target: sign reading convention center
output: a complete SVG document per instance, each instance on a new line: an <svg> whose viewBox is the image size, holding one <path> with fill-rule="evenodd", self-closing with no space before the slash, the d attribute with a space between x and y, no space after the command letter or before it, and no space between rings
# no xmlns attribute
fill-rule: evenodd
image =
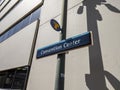
<svg viewBox="0 0 120 90"><path fill-rule="evenodd" d="M85 46L91 45L92 43L92 33L91 32L87 32L82 34L66 39L61 41L50 45L44 47L37 50L37 58L39 58L51 55L65 52L66 51L78 48Z"/></svg>

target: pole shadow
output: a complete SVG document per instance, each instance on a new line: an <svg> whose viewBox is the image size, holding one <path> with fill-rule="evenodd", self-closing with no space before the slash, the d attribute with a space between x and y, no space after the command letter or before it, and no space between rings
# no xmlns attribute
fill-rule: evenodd
<svg viewBox="0 0 120 90"><path fill-rule="evenodd" d="M120 90L120 81L110 73L108 71L104 71L104 75L105 75L107 79L113 87L115 90Z"/></svg>
<svg viewBox="0 0 120 90"><path fill-rule="evenodd" d="M82 14L83 12L84 6L86 6L87 22L87 29L88 31L92 31L93 33L93 41L94 45L90 47L89 48L89 58L90 70L90 74L86 74L85 76L86 84L89 89L90 90L108 90L107 85L106 87L105 76L106 76L108 80L112 85L115 89L116 90L120 90L120 84L119 80L116 79L113 75L106 71L104 71L103 61L102 56L100 42L99 36L99 32L97 23L98 19L100 21L104 20L103 19L101 15L97 9L96 10L97 5L104 5L111 11L116 13L120 13L120 10L110 4L106 3L106 1L104 0L85 0L81 3L84 4L78 8L77 14Z"/></svg>

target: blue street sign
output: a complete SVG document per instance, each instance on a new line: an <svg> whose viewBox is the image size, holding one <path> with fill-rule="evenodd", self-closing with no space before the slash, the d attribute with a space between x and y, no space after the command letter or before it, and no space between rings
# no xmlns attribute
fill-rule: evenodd
<svg viewBox="0 0 120 90"><path fill-rule="evenodd" d="M91 40L92 35L91 32L87 32L83 34L82 34L69 38L65 40L63 40L54 44L46 46L37 50L37 56L35 57L39 58L51 55L55 54L62 53L69 50L79 48L85 46L93 44L92 43L92 38Z"/></svg>
<svg viewBox="0 0 120 90"><path fill-rule="evenodd" d="M59 24L56 20L52 19L51 19L50 23L54 30L59 31L61 31L60 25Z"/></svg>

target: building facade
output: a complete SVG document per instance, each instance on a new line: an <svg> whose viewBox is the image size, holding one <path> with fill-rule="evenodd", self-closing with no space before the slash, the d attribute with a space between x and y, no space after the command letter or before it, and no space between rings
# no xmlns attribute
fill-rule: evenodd
<svg viewBox="0 0 120 90"><path fill-rule="evenodd" d="M55 0L0 0L0 89L7 89L34 90L120 90L120 47L119 49L120 43L119 36L120 28L120 2L116 0ZM81 37L85 37L86 33L90 33L90 43L86 44L88 39L83 38L83 42Z"/></svg>

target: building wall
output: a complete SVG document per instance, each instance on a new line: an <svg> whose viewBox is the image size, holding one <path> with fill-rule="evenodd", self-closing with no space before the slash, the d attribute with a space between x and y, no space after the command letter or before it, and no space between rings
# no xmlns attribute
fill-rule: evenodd
<svg viewBox="0 0 120 90"><path fill-rule="evenodd" d="M32 42L33 43L36 30L37 21L35 22L21 30L21 31L17 33L11 37L9 38L5 41L0 44L0 62L1 60L0 67L0 71L1 71L14 68L28 65L29 63L29 61L31 53L31 47L33 46Z"/></svg>
<svg viewBox="0 0 120 90"><path fill-rule="evenodd" d="M18 67L25 66L29 64L29 62L31 55L31 51L33 47L34 38L36 34L37 30L37 25L38 21L36 19L36 22L32 23L34 20L35 22L34 17L36 17L34 16L39 17L35 15L33 15L38 13L32 13L32 11L35 11L35 7L36 8L42 4L42 1L40 1L36 0L34 3L30 1L29 0L30 4L28 5L26 5L26 1L18 1L20 2L12 0L11 1L9 0L9 3L8 1L4 1L1 5L1 9L0 16L1 14L0 21L0 55L1 53L0 60L1 60L0 71L1 71ZM22 8L23 7L27 7L25 9L23 8L24 9L20 12L19 12ZM7 2L8 4L5 3ZM6 13L7 11L7 15Z"/></svg>
<svg viewBox="0 0 120 90"><path fill-rule="evenodd" d="M119 89L120 79L119 64L120 54L119 56L120 51L119 46L120 45L118 32L120 27L119 25L120 9L119 5L117 1L116 2L112 0L106 2L102 0L87 1L83 2L79 0L70 0L68 1L68 5L67 28L67 38L83 33L88 31L92 31L93 33L93 43L95 43L91 46L78 49L70 51L66 54L65 65L65 84L64 89L67 90L115 90ZM62 19L61 11L62 13L61 5L62 7L61 1L53 0L51 1L45 0L44 4L42 8L41 17L41 23L38 35L38 38L43 38L41 39L37 39L36 47L31 70L30 78L28 84L28 88L26 89L31 90L35 89L37 90L41 89L48 90L46 89L53 90L56 86L55 81L56 77L57 59L56 55L54 55L38 59L36 59L36 53L38 49L44 46L46 46L59 41L59 39L54 39L58 38L57 34L59 34L59 32L55 32L51 27L49 23L52 18L56 19L61 25L61 17ZM83 13L82 10L82 6L83 8ZM44 36L42 35L47 34Z"/></svg>
<svg viewBox="0 0 120 90"><path fill-rule="evenodd" d="M35 51L32 64L30 72L29 80L28 81L27 90L41 90L39 89L46 90L54 90L56 81L56 72L57 68L56 70L57 64L57 54L48 57L37 59L36 60L37 49L40 49L38 48L43 47L53 43L58 42L60 38L58 37L60 37L59 32L54 31L50 24L50 20L53 18L55 18L60 24L61 22L61 18L60 14L62 10L62 1L60 0L59 1L55 0L45 0L44 3L44 4L41 8L40 26L39 29L38 36L36 44ZM43 39L40 39L41 38Z"/></svg>
<svg viewBox="0 0 120 90"><path fill-rule="evenodd" d="M114 33L120 32L119 31L119 20L118 20L120 16L120 8L117 2L113 4L112 1L113 0L107 1L105 6L104 4L100 5L98 4L102 2L102 0L94 0L93 2L91 1L85 1L83 4L81 3L74 7L68 11L67 37L70 37L77 34L88 31L92 31L93 33L93 46L88 47L71 51L66 56L66 67L65 72L66 70L65 81L65 90L80 90L78 89L85 90L89 90L87 89L94 90L107 90L107 88L110 90L115 90L119 89L120 80L119 67L119 62L120 54L119 56L120 50L118 45L120 44L119 39L119 35ZM84 5L83 12L81 12L81 7L83 5ZM115 23L117 24L113 24L113 22Z"/></svg>
<svg viewBox="0 0 120 90"><path fill-rule="evenodd" d="M65 65L64 86L64 90L119 90L120 88L120 60L119 62L120 56L120 42L119 37L120 39L119 31L120 27L119 23L120 19L120 3L119 1L109 0L84 0L86 1L78 0L68 0L67 17L67 25L66 38L69 38L85 32L92 31L93 35L93 45L84 47L69 51L65 54ZM39 28L38 27L38 32L35 49L33 55L33 57L29 76L27 86L27 90L54 90L58 86L57 81L58 66L59 62L56 54L49 56L48 56L41 58L36 58L37 50L41 48L60 41L60 32L56 32L51 26L50 24L50 20L53 19L57 20L61 27L62 25L62 20L63 0L44 0L44 2L41 8ZM34 9L41 5L41 1L37 0L35 0L33 4L32 1L24 0L26 1L23 1L5 17L1 22L0 20L0 32L1 34L5 32L8 28L14 24L19 20L29 13ZM12 43L14 39L17 40L17 38L20 34L21 30L20 32L12 36L13 39L11 39L10 43ZM1 43L0 44L0 49L5 47L4 43L5 43L9 42L9 39ZM6 51L2 50L1 55L8 52L9 43L8 44L5 49L5 50ZM31 33L32 32L34 23L28 26L28 27L32 27ZM18 16L14 16L15 12L18 12ZM28 33L23 33L27 38ZM23 10L22 14L19 10L23 8ZM22 7L26 4L26 8ZM27 31L28 29L22 29ZM14 51L15 54L18 51ZM28 2L30 2L29 6ZM28 57L30 54L29 55L26 54ZM1 62L1 66L3 65ZM14 68L17 67L16 65Z"/></svg>

